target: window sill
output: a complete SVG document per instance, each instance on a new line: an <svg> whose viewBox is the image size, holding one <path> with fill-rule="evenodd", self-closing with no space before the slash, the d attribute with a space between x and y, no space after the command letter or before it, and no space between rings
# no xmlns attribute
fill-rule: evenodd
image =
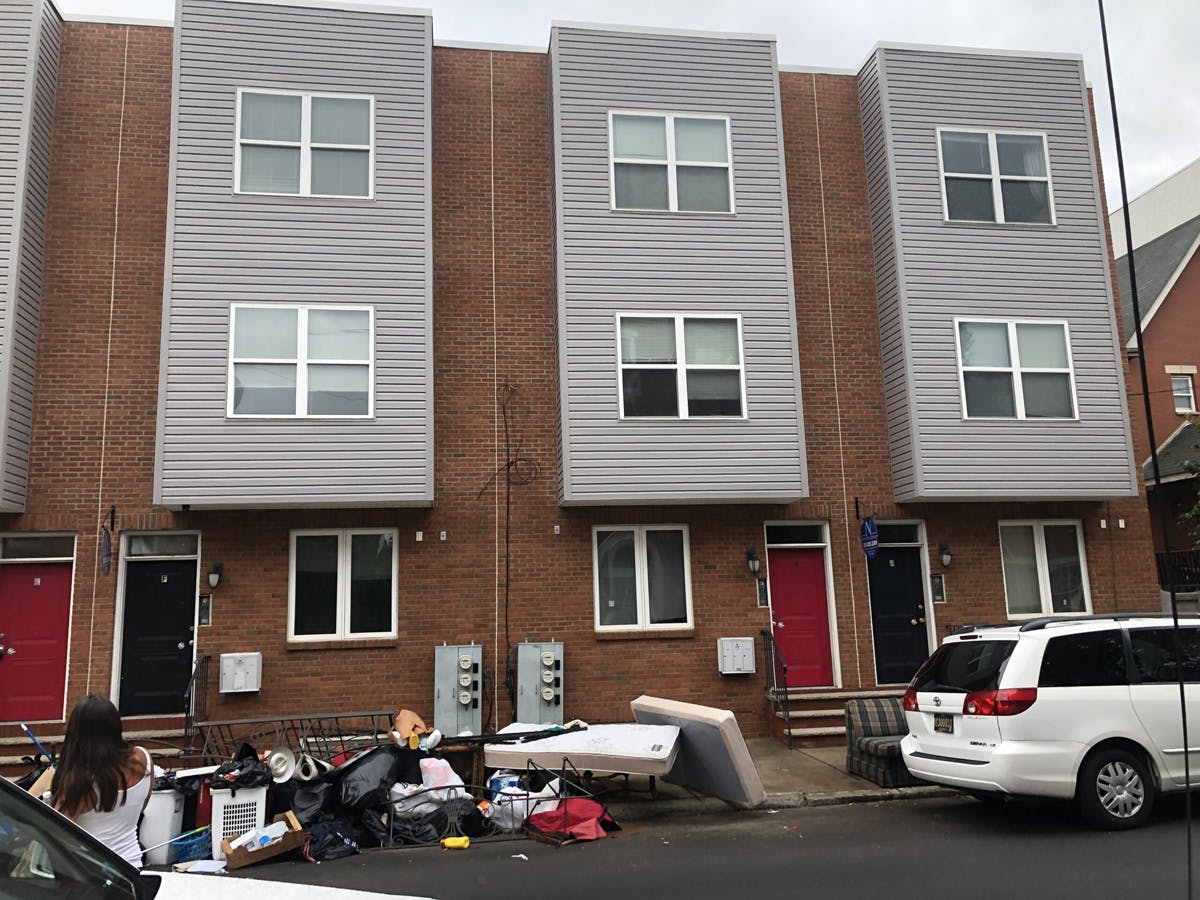
<svg viewBox="0 0 1200 900"><path fill-rule="evenodd" d="M337 639L306 641L298 641L290 640L286 642L285 649L289 652L295 651L368 649L391 648L398 646L398 638L373 638L371 639Z"/></svg>
<svg viewBox="0 0 1200 900"><path fill-rule="evenodd" d="M691 639L695 637L695 628L680 628L678 629L623 631L599 631L595 632L596 639L602 641L653 640Z"/></svg>

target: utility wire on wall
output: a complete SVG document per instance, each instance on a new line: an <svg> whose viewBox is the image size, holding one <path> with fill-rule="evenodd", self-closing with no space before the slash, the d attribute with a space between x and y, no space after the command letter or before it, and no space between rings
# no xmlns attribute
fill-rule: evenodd
<svg viewBox="0 0 1200 900"><path fill-rule="evenodd" d="M504 446L504 462L493 472L477 496L479 500L502 474L504 481L504 542L503 619L506 663L504 685L512 710L515 715L515 683L513 679L515 667L511 659L514 649L510 639L509 618L511 583L511 523L512 487L530 484L540 476L540 467L536 461L522 455L520 442L515 439L513 432L513 403L517 393L517 386L506 383L502 388L500 401Z"/></svg>
<svg viewBox="0 0 1200 900"><path fill-rule="evenodd" d="M1126 255L1130 278L1130 291L1139 368L1154 484L1161 486L1158 447L1154 427L1143 341L1142 319L1138 294L1134 247L1124 162L1110 56L1103 0L1097 0L1117 159L1126 244ZM1186 896L1189 900L1193 897L1192 812L1189 740L1184 669L1180 641L1178 601L1173 568L1169 563L1165 568L1171 608L1174 657L1178 684L1183 747L1184 783L1187 788L1184 792L1186 831L1186 865L1187 879ZM1171 552L1168 506L1161 498L1155 505L1158 511L1165 552L1169 561Z"/></svg>

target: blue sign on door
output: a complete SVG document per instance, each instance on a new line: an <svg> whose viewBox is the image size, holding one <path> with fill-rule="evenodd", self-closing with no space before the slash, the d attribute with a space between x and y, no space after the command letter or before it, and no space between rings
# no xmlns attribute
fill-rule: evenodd
<svg viewBox="0 0 1200 900"><path fill-rule="evenodd" d="M878 530L873 517L867 516L862 521L860 532L862 545L866 556L868 560L875 558L878 551L879 543Z"/></svg>

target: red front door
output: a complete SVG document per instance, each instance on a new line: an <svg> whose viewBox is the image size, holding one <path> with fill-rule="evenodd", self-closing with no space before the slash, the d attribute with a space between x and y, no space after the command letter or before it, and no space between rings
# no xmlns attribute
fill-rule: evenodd
<svg viewBox="0 0 1200 900"><path fill-rule="evenodd" d="M826 584L826 571L823 548L806 549L769 549L768 563L770 594L775 639L788 666L788 685L792 687L829 686L833 684L833 672Z"/></svg>
<svg viewBox="0 0 1200 900"><path fill-rule="evenodd" d="M72 563L0 564L0 645L4 648L0 653L0 721L59 719L63 713L72 576Z"/></svg>

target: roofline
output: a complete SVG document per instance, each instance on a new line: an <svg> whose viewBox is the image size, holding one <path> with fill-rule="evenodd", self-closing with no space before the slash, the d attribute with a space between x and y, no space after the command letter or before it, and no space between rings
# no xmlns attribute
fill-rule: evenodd
<svg viewBox="0 0 1200 900"><path fill-rule="evenodd" d="M531 45L526 45L465 41L435 39L433 43L434 48L478 50L493 52L512 52L533 53L543 55L548 54L548 47L542 47Z"/></svg>
<svg viewBox="0 0 1200 900"><path fill-rule="evenodd" d="M957 45L942 45L904 42L880 41L875 43L860 65L859 70L880 50L900 50L922 52L933 52L970 55L980 55L1043 59L1057 59L1074 61L1082 63L1084 59L1082 53L1006 49L998 48L969 47Z"/></svg>
<svg viewBox="0 0 1200 900"><path fill-rule="evenodd" d="M551 20L551 30L565 28L622 33L708 38L713 39L731 39L775 42L778 38L773 34L706 31L647 26L623 25L563 20Z"/></svg>
<svg viewBox="0 0 1200 900"><path fill-rule="evenodd" d="M414 8L394 6L386 4L375 4L348 2L341 0L220 0L224 2L240 5L265 5L286 7L328 9L395 15L418 16L432 19L433 11L429 8Z"/></svg>
<svg viewBox="0 0 1200 900"><path fill-rule="evenodd" d="M1123 213L1130 207L1145 196L1183 172L1187 169L1196 164L1197 159L1192 159L1152 185L1146 188L1139 194L1129 199L1127 204L1119 206L1108 213L1110 218L1119 213Z"/></svg>
<svg viewBox="0 0 1200 900"><path fill-rule="evenodd" d="M844 75L857 76L857 70L846 68L823 67L819 66L793 65L786 65L780 64L777 71L784 72L811 74Z"/></svg>
<svg viewBox="0 0 1200 900"><path fill-rule="evenodd" d="M105 24L134 26L174 28L174 19L154 19L74 13L59 13L64 22Z"/></svg>
<svg viewBox="0 0 1200 900"><path fill-rule="evenodd" d="M1200 233L1198 233L1190 248L1183 256L1180 262L1156 298L1141 319L1141 329L1143 333L1172 290L1185 269L1200 248ZM1137 335L1136 329L1133 334L1129 336L1126 346L1127 350L1138 350ZM1119 258L1126 259L1128 253ZM1148 242L1141 246L1148 246Z"/></svg>

